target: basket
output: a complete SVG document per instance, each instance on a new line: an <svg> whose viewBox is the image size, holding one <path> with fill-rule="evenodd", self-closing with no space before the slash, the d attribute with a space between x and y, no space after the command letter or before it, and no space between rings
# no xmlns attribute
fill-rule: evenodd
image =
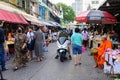
<svg viewBox="0 0 120 80"><path fill-rule="evenodd" d="M98 50L96 48L92 48L91 51L91 55L97 55L98 54Z"/></svg>

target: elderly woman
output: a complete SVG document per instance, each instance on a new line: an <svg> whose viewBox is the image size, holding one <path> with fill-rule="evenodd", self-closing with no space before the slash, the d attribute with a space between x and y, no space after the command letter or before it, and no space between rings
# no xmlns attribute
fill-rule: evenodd
<svg viewBox="0 0 120 80"><path fill-rule="evenodd" d="M35 33L34 38L35 36L35 42L34 46L35 54L37 58L37 62L44 60L43 59L43 45L45 41L44 35L41 29L43 28L41 27L39 27Z"/></svg>
<svg viewBox="0 0 120 80"><path fill-rule="evenodd" d="M106 49L111 48L112 48L112 44L110 40L108 39L106 35L104 35L103 37L102 35L101 42L100 46L96 49L98 50L98 54L93 56L96 63L97 64L93 67L98 67L100 69L104 68L103 67L104 61L105 63L105 58L104 57Z"/></svg>
<svg viewBox="0 0 120 80"><path fill-rule="evenodd" d="M21 51L24 50L26 48L27 44L28 40L29 41L26 35L23 30L24 30L22 26L18 26L17 33L15 37L15 45L14 43L15 52L13 64L14 64L14 70L17 70L19 66L20 68L20 65L25 66L26 66L27 60L28 62L27 55L27 50L24 52Z"/></svg>

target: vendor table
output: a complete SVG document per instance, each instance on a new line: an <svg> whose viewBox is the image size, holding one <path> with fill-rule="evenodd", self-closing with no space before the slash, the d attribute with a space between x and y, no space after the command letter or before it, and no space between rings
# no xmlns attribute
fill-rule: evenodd
<svg viewBox="0 0 120 80"><path fill-rule="evenodd" d="M110 69L110 74L112 70L113 75L114 74L120 74L120 63L116 58L116 57L111 54L109 53L111 52L106 52L105 57L105 59L109 65Z"/></svg>

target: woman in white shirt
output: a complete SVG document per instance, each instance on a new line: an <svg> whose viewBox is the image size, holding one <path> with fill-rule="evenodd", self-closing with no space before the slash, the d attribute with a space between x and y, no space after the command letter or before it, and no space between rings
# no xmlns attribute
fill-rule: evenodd
<svg viewBox="0 0 120 80"><path fill-rule="evenodd" d="M29 32L27 32L27 36L29 39L28 45L29 55L29 56L30 61L33 57L33 52L32 52L34 48L34 35L33 28L31 27L29 27Z"/></svg>
<svg viewBox="0 0 120 80"><path fill-rule="evenodd" d="M87 47L88 41L89 36L86 28L84 28L84 30L82 32L83 39L83 43L84 47Z"/></svg>

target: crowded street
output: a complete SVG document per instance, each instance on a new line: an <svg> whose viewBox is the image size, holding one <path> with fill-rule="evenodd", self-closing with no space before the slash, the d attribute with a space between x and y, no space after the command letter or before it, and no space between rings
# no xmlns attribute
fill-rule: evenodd
<svg viewBox="0 0 120 80"><path fill-rule="evenodd" d="M91 55L90 57L90 52L88 48L86 52L81 55L83 56L82 59L81 63L83 64L76 66L74 66L73 60L67 60L64 62L60 62L60 60L58 59L54 59L54 56L55 58L57 48L56 47L56 43L51 43L49 46L49 51L44 53L45 57L45 59L41 62L35 62L35 60L33 60L30 62L29 62L27 67L23 68L21 68L21 69L14 72L12 69L12 65L11 62L12 58L11 60L7 62L7 67L9 67L9 70L3 73L5 78L9 80L112 80L112 79L108 77L110 76L105 75L103 71L93 67L95 64L93 59Z"/></svg>
<svg viewBox="0 0 120 80"><path fill-rule="evenodd" d="M120 80L120 0L0 0L0 80Z"/></svg>

